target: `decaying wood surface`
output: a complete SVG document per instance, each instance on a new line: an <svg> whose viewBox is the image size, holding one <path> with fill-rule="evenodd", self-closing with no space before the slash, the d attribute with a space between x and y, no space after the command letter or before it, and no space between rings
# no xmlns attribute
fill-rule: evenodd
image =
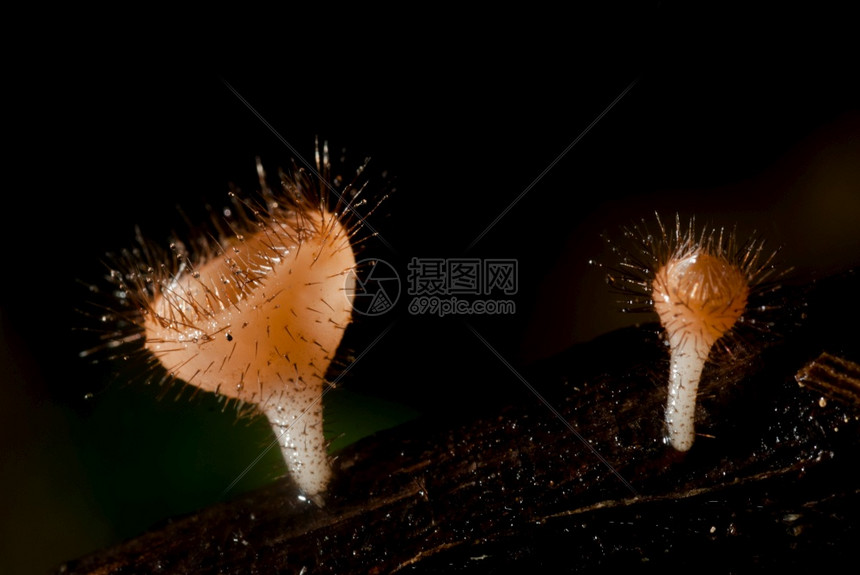
<svg viewBox="0 0 860 575"><path fill-rule="evenodd" d="M121 545L63 565L58 572L72 574L185 573L389 573L609 572L622 568L668 571L740 572L856 565L860 555L860 397L856 382L860 348L857 311L840 309L860 292L857 272L818 283L797 297L809 300L804 323L794 333L728 371L709 365L697 410L697 442L688 454L680 455L663 445L662 415L666 392L659 375L668 363L652 326L622 330L518 373L539 394L525 393L521 404L491 409L466 421L417 421L376 435L348 448L336 461L336 479L324 509L301 501L287 479L235 500L171 521L156 530Z"/></svg>

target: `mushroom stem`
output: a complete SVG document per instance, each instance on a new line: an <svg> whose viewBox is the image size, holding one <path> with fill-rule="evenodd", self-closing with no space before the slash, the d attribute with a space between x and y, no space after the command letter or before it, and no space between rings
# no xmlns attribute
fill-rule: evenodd
<svg viewBox="0 0 860 575"><path fill-rule="evenodd" d="M709 353L710 346L695 338L686 338L672 346L670 358L670 377L666 413L667 436L670 445L679 451L686 451L691 448L695 437L695 412L697 392L702 372Z"/></svg>
<svg viewBox="0 0 860 575"><path fill-rule="evenodd" d="M323 429L323 419L321 397L318 393L316 397L308 394L306 402L293 400L281 403L267 405L262 410L271 424L284 459L289 469L291 477L295 481L302 493L318 503L322 501L321 495L326 489L331 477L331 471Z"/></svg>

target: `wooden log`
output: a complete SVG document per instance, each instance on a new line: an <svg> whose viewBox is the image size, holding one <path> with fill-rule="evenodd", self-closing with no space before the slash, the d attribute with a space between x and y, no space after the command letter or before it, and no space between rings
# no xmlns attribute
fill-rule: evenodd
<svg viewBox="0 0 860 575"><path fill-rule="evenodd" d="M484 412L454 421L416 421L376 435L345 449L335 461L335 480L324 508L302 500L287 479L189 516L172 519L157 529L118 546L60 566L58 574L183 573L375 573L601 572L633 567L639 570L730 572L839 566L860 560L860 397L856 381L860 351L857 310L842 309L860 290L857 271L793 292L787 302L798 310L806 302L803 325L768 347L749 344L756 352L731 369L708 365L697 409L697 440L691 452L678 454L663 443L666 353L653 325L613 333L522 371L510 370L529 391L517 405L488 406Z"/></svg>

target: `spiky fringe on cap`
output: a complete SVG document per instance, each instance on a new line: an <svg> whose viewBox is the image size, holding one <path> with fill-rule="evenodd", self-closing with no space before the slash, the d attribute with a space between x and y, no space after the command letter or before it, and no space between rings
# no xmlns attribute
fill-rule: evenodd
<svg viewBox="0 0 860 575"><path fill-rule="evenodd" d="M260 187L256 197L246 197L236 190L228 192L228 205L220 212L211 211L208 224L191 227L186 241L174 238L164 244L146 238L139 227L135 227L135 247L107 255L105 263L108 271L103 285L93 284L89 286L92 307L85 312L94 321L84 329L93 334L98 340L79 355L96 363L108 363L116 366L117 371L143 370L147 382L161 385L164 395L177 383L185 387L183 381L164 369L159 360L145 350L144 318L154 313L153 303L157 295L183 275L190 274L207 262L226 253L246 236L262 231L273 234L271 245L286 241L300 243L305 234L325 234L331 232L317 227L320 219L305 216L311 213L333 212L346 230L346 235L338 240L346 250L356 248L374 234L364 234L363 223L385 198L381 196L370 210L363 195L367 184L365 172L368 161L364 161L345 185L342 176L333 174L327 143L315 147L315 170L301 166L293 159L289 170L279 170L279 187L271 188L259 157L256 164ZM263 282L267 274L267 256L262 253L255 266L236 266L237 286L238 291L250 291ZM289 232L277 222L294 221L300 237L278 237ZM253 412L254 407L226 399L225 408L233 402L243 415ZM193 395L199 391L195 386L189 386ZM244 269L254 269L254 274L245 273ZM278 257L275 249L270 257Z"/></svg>
<svg viewBox="0 0 860 575"><path fill-rule="evenodd" d="M684 225L679 214L675 214L673 227L665 225L659 214L655 213L656 230L644 218L637 224L622 229L624 242L609 241L609 247L616 261L607 267L606 282L619 297L619 310L624 313L654 313L652 287L657 271L671 260L680 260L696 252L702 252L721 257L734 264L746 279L750 292L746 310L732 332L757 332L759 336L770 337L785 321L784 314L786 307L781 291L783 281L792 269L783 266L776 260L780 249L768 250L766 240L756 235L740 242L736 229L702 227L698 232L694 216ZM732 354L726 345L721 345L722 350Z"/></svg>

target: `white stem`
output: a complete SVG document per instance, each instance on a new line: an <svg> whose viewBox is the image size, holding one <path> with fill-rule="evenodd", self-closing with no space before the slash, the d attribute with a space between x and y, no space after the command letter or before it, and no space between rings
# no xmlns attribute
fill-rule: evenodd
<svg viewBox="0 0 860 575"><path fill-rule="evenodd" d="M319 503L323 500L321 495L326 489L331 477L331 470L327 450L327 444L323 433L322 404L318 396L314 402L313 396L301 394L306 400L309 396L311 401L291 401L267 406L263 409L273 428L291 477L297 484L304 495Z"/></svg>
<svg viewBox="0 0 860 575"><path fill-rule="evenodd" d="M671 349L669 390L666 411L666 422L669 442L677 451L686 451L691 448L695 437L695 412L697 391L702 372L709 352L709 346L705 346L701 341L694 337L684 337L681 341L673 342Z"/></svg>

